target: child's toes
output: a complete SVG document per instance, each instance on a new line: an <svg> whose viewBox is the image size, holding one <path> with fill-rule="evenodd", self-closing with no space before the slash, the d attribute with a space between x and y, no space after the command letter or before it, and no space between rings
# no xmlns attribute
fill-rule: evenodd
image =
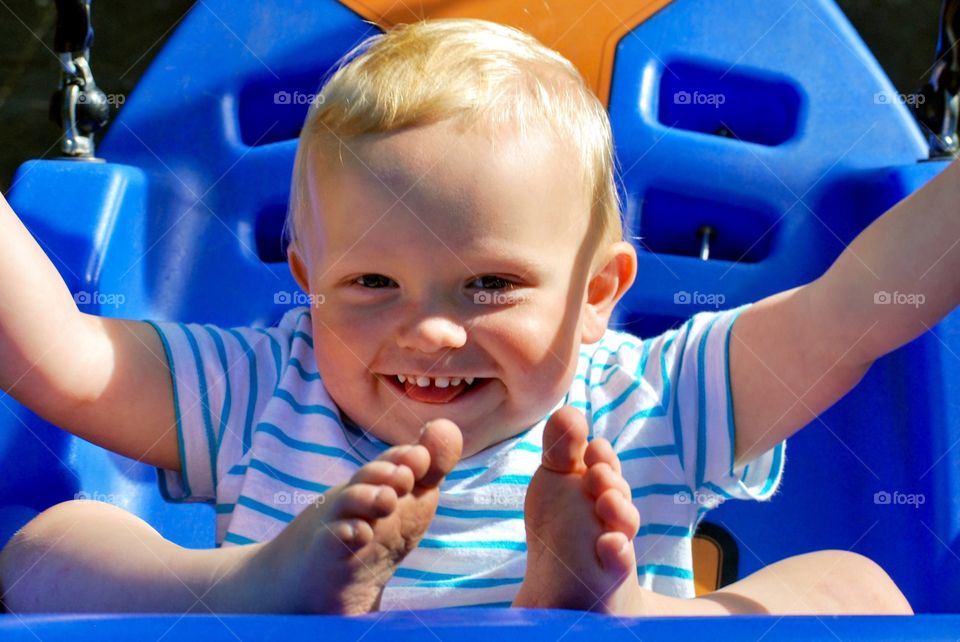
<svg viewBox="0 0 960 642"><path fill-rule="evenodd" d="M385 485L390 486L400 498L412 491L415 480L413 471L408 466L387 461L375 460L364 465L351 479L351 484L359 483L377 485Z"/></svg>
<svg viewBox="0 0 960 642"><path fill-rule="evenodd" d="M621 474L621 464L609 441L603 438L597 438L589 443L584 457L584 461L588 467L598 463L607 463L617 474Z"/></svg>
<svg viewBox="0 0 960 642"><path fill-rule="evenodd" d="M573 407L565 406L552 415L544 428L542 466L547 469L561 474L582 472L585 468L584 459L584 454L587 447L587 438L589 430L584 415Z"/></svg>
<svg viewBox="0 0 960 642"><path fill-rule="evenodd" d="M374 537L374 532L372 526L367 522L361 519L345 519L338 520L326 526L328 532L334 536L346 548L346 552L352 552L356 551L372 542Z"/></svg>
<svg viewBox="0 0 960 642"><path fill-rule="evenodd" d="M625 499L617 489L609 489L598 497L595 503L595 512L597 516L604 524L608 530L619 532L632 539L638 533L640 522L640 515L633 503Z"/></svg>
<svg viewBox="0 0 960 642"><path fill-rule="evenodd" d="M623 477L617 473L606 462L602 462L590 466L584 477L585 490L592 498L596 499L605 492L610 489L616 489L622 494L623 498L629 500L631 497L631 491L629 485Z"/></svg>
<svg viewBox="0 0 960 642"><path fill-rule="evenodd" d="M429 488L439 485L442 480L454 467L459 462L462 452L463 442L462 433L457 425L447 419L435 419L426 423L417 444L428 451L430 459L429 468L425 473L419 475L415 473L418 485Z"/></svg>
<svg viewBox="0 0 960 642"><path fill-rule="evenodd" d="M397 508L398 500L397 493L388 485L360 484L348 485L335 499L334 514L344 518L356 517L369 520L377 519L390 514Z"/></svg>
<svg viewBox="0 0 960 642"><path fill-rule="evenodd" d="M425 475L429 469L431 464L431 456L429 451L424 446L417 444L403 445L392 447L379 456L376 461L393 463L393 464L405 466L412 471L415 479L418 479Z"/></svg>
<svg viewBox="0 0 960 642"><path fill-rule="evenodd" d="M595 551L604 570L612 574L620 576L626 576L636 568L636 558L631 539L622 533L614 531L602 534L596 541Z"/></svg>

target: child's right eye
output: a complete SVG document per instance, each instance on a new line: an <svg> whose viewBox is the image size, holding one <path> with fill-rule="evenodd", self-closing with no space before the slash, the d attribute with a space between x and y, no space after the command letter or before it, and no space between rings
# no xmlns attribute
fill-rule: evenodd
<svg viewBox="0 0 960 642"><path fill-rule="evenodd" d="M363 287L372 289L379 288L384 288L395 287L396 283L391 279L379 274L365 274L356 278L354 283Z"/></svg>

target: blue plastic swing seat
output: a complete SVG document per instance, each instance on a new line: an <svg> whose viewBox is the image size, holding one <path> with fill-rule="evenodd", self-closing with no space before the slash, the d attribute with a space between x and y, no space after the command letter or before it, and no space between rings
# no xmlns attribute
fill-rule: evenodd
<svg viewBox="0 0 960 642"><path fill-rule="evenodd" d="M942 170L946 163L924 161L929 151L917 124L856 32L832 0L675 0L618 40L608 101L623 180L628 230L638 241L640 278L621 308L620 322L634 334L652 335L714 305L736 306L816 278L869 222ZM312 94L334 61L377 28L335 0L266 0L257 3L205 0L191 10L128 100L99 149L107 164L34 160L21 166L9 195L11 204L51 257L84 311L103 315L236 325L270 325L298 300L280 242L297 134L308 105L274 100L276 92ZM736 536L740 578L787 556L825 548L849 549L870 557L887 570L922 616L911 618L819 618L625 621L582 613L457 610L391 614L361 619L187 616L0 616L0 636L5 639L185 636L210 638L314 639L316 635L414 640L428 634L470 640L502 635L554 640L564 635L625 639L660 637L780 638L955 639L959 626L960 598L960 350L960 315L954 313L924 336L879 361L855 391L791 440L782 491L769 503L728 502L707 517ZM73 438L3 395L0 433L0 543L42 509L81 496L116 503L146 519L166 537L187 547L213 546L213 507L166 504L158 494L155 470ZM710 261L700 260L697 230L709 223L716 232Z"/></svg>

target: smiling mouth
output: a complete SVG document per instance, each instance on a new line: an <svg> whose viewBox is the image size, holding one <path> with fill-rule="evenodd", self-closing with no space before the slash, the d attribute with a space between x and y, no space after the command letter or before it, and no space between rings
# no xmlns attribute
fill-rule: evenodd
<svg viewBox="0 0 960 642"><path fill-rule="evenodd" d="M431 377L411 375L382 375L381 378L386 381L406 397L422 403L439 404L449 403L458 398L472 393L476 390L485 386L492 379L469 377Z"/></svg>

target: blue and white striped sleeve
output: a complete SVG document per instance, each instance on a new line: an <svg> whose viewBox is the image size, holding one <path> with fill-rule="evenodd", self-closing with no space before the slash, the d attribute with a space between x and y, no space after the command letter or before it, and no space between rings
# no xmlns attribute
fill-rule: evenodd
<svg viewBox="0 0 960 642"><path fill-rule="evenodd" d="M209 325L148 321L160 336L167 358L173 383L176 424L181 465L181 472L158 469L161 495L169 501L216 502L218 479L249 450L256 418L276 386L289 346L275 328L264 330L249 328L224 329Z"/></svg>
<svg viewBox="0 0 960 642"><path fill-rule="evenodd" d="M698 504L709 507L720 500L734 498L763 500L770 498L777 488L783 469L785 444L780 444L743 466L735 467L735 425L729 362L729 348L733 325L745 306L736 309L697 314L682 327L668 353L673 362L669 369L676 373L675 399L672 404L673 421L678 440L679 450L688 485L699 494Z"/></svg>

